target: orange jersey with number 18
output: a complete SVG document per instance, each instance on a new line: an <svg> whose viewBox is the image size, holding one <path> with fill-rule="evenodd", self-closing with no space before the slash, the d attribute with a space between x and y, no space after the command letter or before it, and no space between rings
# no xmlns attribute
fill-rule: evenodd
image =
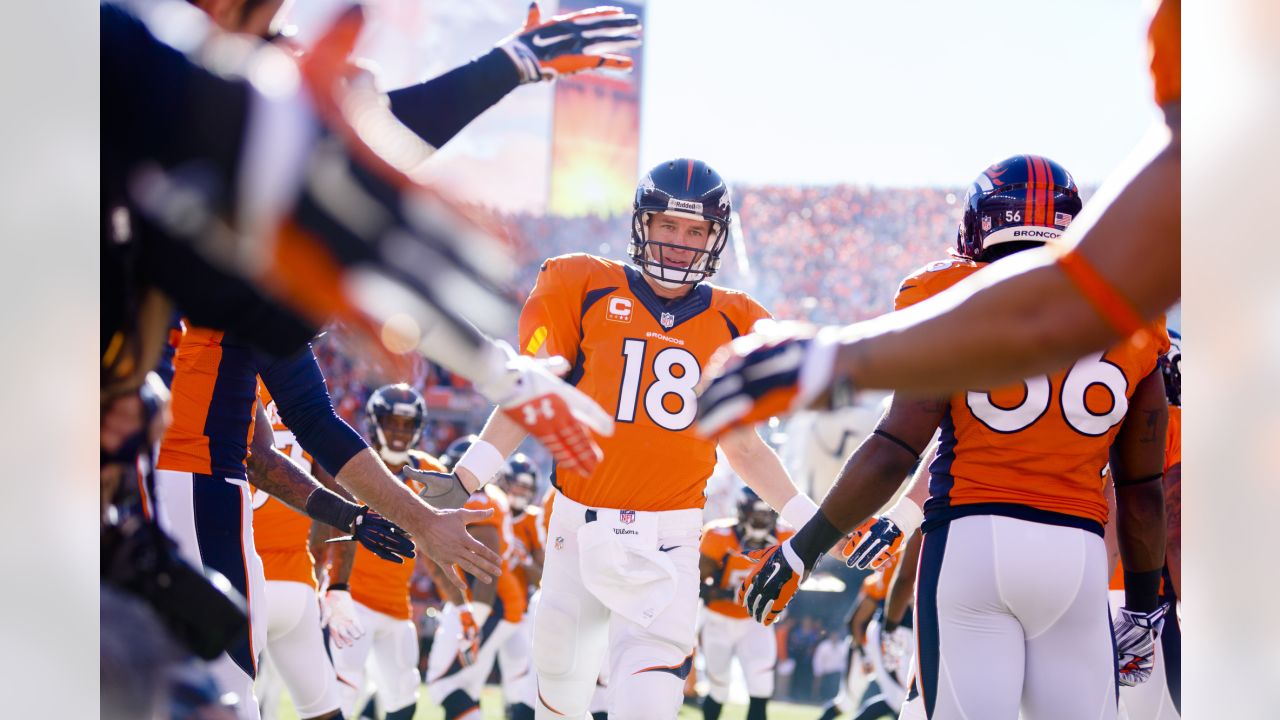
<svg viewBox="0 0 1280 720"><path fill-rule="evenodd" d="M680 299L665 301L658 297L637 269L621 263L585 254L573 254L546 260L520 318L519 337L522 353L561 355L574 365L567 379L616 417L613 437L596 437L605 457L590 478L559 468L554 479L557 489L583 505L606 508L658 511L703 507L705 484L716 464L715 442L695 435L696 398L695 387L714 351L769 315L766 310L744 293L700 283Z"/></svg>
<svg viewBox="0 0 1280 720"><path fill-rule="evenodd" d="M992 390L974 390L954 394L942 422L938 456L930 468L930 497L925 506L925 528L967 514L1004 514L1042 522L1083 527L1101 534L1108 515L1103 470L1137 384L1156 368L1159 357L1170 347L1163 318L1105 352L1091 354L1064 370ZM899 310L935 295L979 271L986 264L957 259L932 263L903 282L894 305Z"/></svg>

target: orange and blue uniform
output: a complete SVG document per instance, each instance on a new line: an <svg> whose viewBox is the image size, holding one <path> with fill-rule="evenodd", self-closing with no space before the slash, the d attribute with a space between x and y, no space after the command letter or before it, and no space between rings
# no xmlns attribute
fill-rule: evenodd
<svg viewBox="0 0 1280 720"><path fill-rule="evenodd" d="M1071 368L994 390L961 392L950 397L950 407L942 421L939 455L931 466L930 497L925 506L925 531L958 517L975 514L997 514L1091 530L1101 536L1107 516L1103 471L1129 401L1139 382L1156 369L1159 357L1170 347L1162 319L1101 354L1084 358ZM933 263L903 281L894 304L900 310L937 294L981 269L986 264L958 258Z"/></svg>
<svg viewBox="0 0 1280 720"><path fill-rule="evenodd" d="M261 490L255 490L253 497L254 512L253 517L255 546L262 560L265 576L268 581L289 581L303 583L316 589L317 583L314 571L314 559L309 548L309 536L312 520L301 512ZM312 465L312 457L301 449L292 433L282 421L275 403L264 386L259 384L259 398L272 425L275 447L288 456L304 470L310 472Z"/></svg>
<svg viewBox="0 0 1280 720"><path fill-rule="evenodd" d="M520 517L512 523L512 531L514 538L520 542L526 552L531 553L535 550L543 550L545 546L545 532L542 508L530 505ZM513 569L515 577L520 587L528 588L529 580L522 564L515 563Z"/></svg>
<svg viewBox="0 0 1280 720"><path fill-rule="evenodd" d="M560 355L574 364L567 379L615 416L615 431L612 437L596 437L604 456L591 478L560 468L553 477L554 486L573 500L592 507L661 511L703 507L704 489L716 462L715 442L695 435L696 396L694 388L713 352L770 314L746 294L701 283L681 298L665 302L652 290L638 270L618 262L585 254L572 254L546 260L520 318L519 340L522 353Z"/></svg>
<svg viewBox="0 0 1280 720"><path fill-rule="evenodd" d="M735 591L757 562L747 556L737 529L737 521L734 517L711 522L705 527L700 547L700 553L721 567L717 588L722 590ZM732 618L743 619L750 617L746 609L729 598L716 598L707 603L707 610ZM794 531L779 529L776 534L776 541L768 544L779 544L794 536Z"/></svg>

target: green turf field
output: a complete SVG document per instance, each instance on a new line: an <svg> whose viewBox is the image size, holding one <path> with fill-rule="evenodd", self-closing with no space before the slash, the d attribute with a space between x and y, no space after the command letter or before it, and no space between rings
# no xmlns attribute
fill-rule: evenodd
<svg viewBox="0 0 1280 720"><path fill-rule="evenodd" d="M812 720L821 714L820 708L814 706L798 705L780 702L774 702L769 705L769 720ZM500 720L504 717L499 688L490 686L485 689L481 699L484 720ZM431 703L424 688L420 691L418 707L414 720L442 720L443 716L441 709ZM744 705L728 704L721 715L721 720L744 720L747 709ZM703 717L701 711L695 708L683 706L678 716L682 720L699 720ZM299 720L287 698L281 705L280 720Z"/></svg>

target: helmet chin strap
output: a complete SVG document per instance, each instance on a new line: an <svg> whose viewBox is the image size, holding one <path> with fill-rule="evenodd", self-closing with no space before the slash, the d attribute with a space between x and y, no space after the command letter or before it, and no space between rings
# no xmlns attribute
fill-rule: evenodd
<svg viewBox="0 0 1280 720"><path fill-rule="evenodd" d="M382 444L379 449L379 454L382 459L389 464L398 465L408 464L409 456L408 451L395 451Z"/></svg>

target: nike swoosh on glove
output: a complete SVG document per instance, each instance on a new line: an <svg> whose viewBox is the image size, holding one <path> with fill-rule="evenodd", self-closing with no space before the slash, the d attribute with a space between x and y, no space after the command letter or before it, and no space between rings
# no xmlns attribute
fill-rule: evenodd
<svg viewBox="0 0 1280 720"><path fill-rule="evenodd" d="M630 70L634 64L631 58L615 53L639 46L641 27L638 16L624 12L622 8L602 6L554 16L544 22L537 2L530 3L525 25L515 34L497 44L511 59L519 74L521 85L600 68Z"/></svg>
<svg viewBox="0 0 1280 720"><path fill-rule="evenodd" d="M767 626L776 622L795 595L807 572L801 560L791 547L789 540L782 544L749 553L748 557L756 563L738 588L736 598L737 604L743 606L755 620Z"/></svg>
<svg viewBox="0 0 1280 720"><path fill-rule="evenodd" d="M878 569L901 547L903 540L903 533L890 519L882 517L872 517L862 523L846 541L841 550L841 555L848 567L865 570Z"/></svg>
<svg viewBox="0 0 1280 720"><path fill-rule="evenodd" d="M360 506L349 528L349 535L328 539L326 543L356 541L381 559L398 564L403 564L403 558L415 558L415 544L405 531L367 506Z"/></svg>
<svg viewBox="0 0 1280 720"><path fill-rule="evenodd" d="M1117 665L1121 685L1134 686L1144 683L1149 679L1154 663L1155 647L1169 604L1165 602L1149 613L1134 612L1126 608L1120 608L1113 621L1113 629L1117 654Z"/></svg>
<svg viewBox="0 0 1280 720"><path fill-rule="evenodd" d="M754 425L774 416L785 415L808 407L831 386L837 343L836 328L819 328L803 323L762 320L755 324L751 332L720 348L713 356L701 381L698 404L698 432L705 437L716 437L739 426Z"/></svg>
<svg viewBox="0 0 1280 720"><path fill-rule="evenodd" d="M424 485L423 490L419 492L419 496L433 506L439 509L456 509L464 507L470 496L455 473L442 473L434 471L421 471L406 466L402 471L404 477L415 480Z"/></svg>
<svg viewBox="0 0 1280 720"><path fill-rule="evenodd" d="M613 418L588 396L560 378L569 371L569 363L562 357L534 358L515 354L505 342L498 341L494 343L497 351L505 354L505 366L493 377L476 383L476 389L487 398L501 407L505 415L527 430L552 453L558 463L567 469L589 476L603 455L590 432L609 437L613 432Z"/></svg>

